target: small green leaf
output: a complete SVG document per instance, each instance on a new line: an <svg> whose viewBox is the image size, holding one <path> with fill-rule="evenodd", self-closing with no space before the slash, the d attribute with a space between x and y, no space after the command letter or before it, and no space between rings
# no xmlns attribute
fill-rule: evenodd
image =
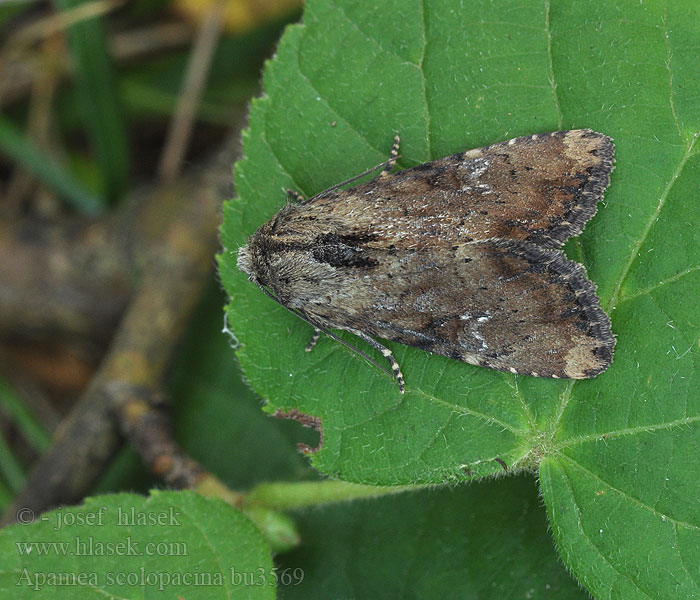
<svg viewBox="0 0 700 600"><path fill-rule="evenodd" d="M225 598L275 598L275 581L271 555L255 526L241 513L222 501L206 498L191 492L153 492L149 498L128 494L89 497L82 506L61 508L42 515L32 524L28 524L32 515L25 508L18 511L18 520L24 523L5 528L0 533L0 598L35 599L40 591L53 598L185 598L189 600Z"/></svg>
<svg viewBox="0 0 700 600"><path fill-rule="evenodd" d="M230 296L229 323L239 342L239 361L252 387L269 401L265 410L308 414L320 420L324 441L312 464L328 475L370 485L453 482L520 468L541 470L541 485L558 548L570 569L597 598L668 597L670 581L679 598L700 595L700 466L695 458L700 452L700 318L696 300L700 295L700 161L697 60L700 7L689 0L663 4L626 1L555 3L527 0L505 3L447 0L359 2L309 1L302 25L289 28L264 76L266 95L253 103L242 159L235 168L238 198L226 204L222 238L226 250L219 260L222 280ZM309 196L386 159L394 132L402 134L401 168L514 136L587 126L615 138L617 165L603 203L583 234L566 246L570 256L586 265L618 339L612 368L593 380L570 382L510 376L390 343L406 377L407 393L401 397L392 379L330 339L322 339L311 354L303 352L312 328L266 298L236 268L236 249L286 202L282 189L290 187Z"/></svg>

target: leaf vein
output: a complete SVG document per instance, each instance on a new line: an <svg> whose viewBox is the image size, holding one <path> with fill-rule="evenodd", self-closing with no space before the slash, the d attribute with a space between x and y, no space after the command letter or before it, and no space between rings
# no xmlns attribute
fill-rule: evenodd
<svg viewBox="0 0 700 600"><path fill-rule="evenodd" d="M580 504L576 498L569 474L567 473L565 469L561 468L563 474L570 492L576 512L577 518L580 528L581 535L587 540L590 545L598 554L601 558L618 576L627 580L637 589L648 598L654 598L651 595L641 588L637 582L628 575L621 573L617 567L604 555L602 551L592 540L585 531L582 524Z"/></svg>
<svg viewBox="0 0 700 600"><path fill-rule="evenodd" d="M357 26L357 23L348 16L344 8L339 3L333 3L333 6L338 12L353 29L361 35L369 42L373 43L380 51L396 59L402 64L410 66L415 68L420 66L420 65L407 60L382 45L379 39L371 37Z"/></svg>
<svg viewBox="0 0 700 600"><path fill-rule="evenodd" d="M688 579L692 582L696 589L700 588L698 582L688 569L686 565L686 562L680 550L680 546L678 542L678 525L674 524L674 536L675 540L674 547L677 553L680 564Z"/></svg>
<svg viewBox="0 0 700 600"><path fill-rule="evenodd" d="M366 137L359 132L351 123L341 116L341 113L333 107L314 85L310 77L304 73L301 67L301 63L299 53L299 48L297 48L296 56L298 73L317 96L317 97L328 109L335 116L337 121L341 121L347 126L349 130L356 134L359 139L364 142L368 149L375 151L384 156L386 152L382 152L381 150L370 145ZM279 157L275 155L278 161L279 163ZM284 171L288 173L287 169Z"/></svg>
<svg viewBox="0 0 700 600"><path fill-rule="evenodd" d="M432 151L431 135L430 131L431 119L430 103L428 97L426 76L425 75L424 64L427 52L428 45L426 31L426 11L425 0L421 1L421 24L422 46L422 52L418 66L421 78L421 85L422 99L424 107L425 139L427 152L427 156L433 160Z"/></svg>
<svg viewBox="0 0 700 600"><path fill-rule="evenodd" d="M557 89L553 66L552 49L552 40L550 24L550 0L544 0L544 17L545 21L544 26L545 31L548 74L549 81L552 93L553 101L557 117L557 125L558 129L562 129L563 125L563 116L560 105Z"/></svg>
<svg viewBox="0 0 700 600"><path fill-rule="evenodd" d="M668 430L685 425L700 422L700 415L684 417L676 420L663 423L624 428L570 438L567 440L552 446L552 452L558 452L562 450L573 446L591 441L599 441L615 439L641 433L651 433L660 430Z"/></svg>
<svg viewBox="0 0 700 600"><path fill-rule="evenodd" d="M667 22L667 13L668 5L666 1L664 5L663 16L663 32L666 51L666 57L665 66L668 73L669 95L669 102L671 111L675 125L681 138L683 137L682 131L675 106L674 96L673 75L671 68L671 64L672 54L670 44L670 34Z"/></svg>
<svg viewBox="0 0 700 600"><path fill-rule="evenodd" d="M506 383L513 391L513 397L520 405L524 414L528 421L530 428L533 432L536 431L537 426L529 405L525 400L524 396L518 385L518 376L503 372L502 375Z"/></svg>
<svg viewBox="0 0 700 600"><path fill-rule="evenodd" d="M696 132L693 136L678 164L661 195L655 209L651 215L634 246L622 270L611 296L607 306L607 312L609 313L615 308L622 286L639 254L641 248L648 236L657 220L674 185L684 168L693 151L694 146L698 138L699 132Z"/></svg>
<svg viewBox="0 0 700 600"><path fill-rule="evenodd" d="M436 404L449 408L452 412L466 416L471 416L488 423L493 423L499 425L517 436L523 436L527 434L527 430L517 428L510 424L495 417L454 404L433 396L421 389L416 389L417 392L422 395L425 399Z"/></svg>
<svg viewBox="0 0 700 600"><path fill-rule="evenodd" d="M438 438L447 428L454 414L455 413L450 413L444 423L435 429L434 435L428 440L419 453L411 460L414 462L419 462L425 464L424 457L427 452L431 449L436 442Z"/></svg>
<svg viewBox="0 0 700 600"><path fill-rule="evenodd" d="M290 170L285 167L281 161L279 156L269 141L267 134L267 119L265 119L265 127L264 134L265 135L261 136L263 142L270 152L276 161L280 169L289 177L292 182L293 186L298 190L303 190L304 188L300 186L293 176Z"/></svg>
<svg viewBox="0 0 700 600"><path fill-rule="evenodd" d="M597 474L567 455L560 455L560 457L569 462L577 468L584 472L592 478L599 482L629 501L641 508L653 514L663 521L695 531L700 532L700 526L695 524L679 520L659 511L641 500L622 490L614 486Z"/></svg>

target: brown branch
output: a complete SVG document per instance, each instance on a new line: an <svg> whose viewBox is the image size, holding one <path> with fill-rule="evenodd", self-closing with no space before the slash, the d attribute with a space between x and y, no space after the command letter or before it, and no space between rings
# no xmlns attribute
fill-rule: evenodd
<svg viewBox="0 0 700 600"><path fill-rule="evenodd" d="M160 193L183 200L160 242L150 247L140 283L129 305L109 350L98 371L78 402L56 432L53 445L41 458L31 473L23 490L3 517L3 523L13 523L17 509L26 506L37 514L59 504L76 502L88 492L122 443L117 416L131 415L124 422L125 432L134 438L134 432L142 428L129 412L134 410L146 415L147 399L156 397L175 346L181 335L203 287L210 274L217 242L216 232L222 195L220 188L228 183L233 154L230 150L209 169L198 177L177 181ZM146 457L161 456L165 438L160 434L152 449L141 450ZM199 476L194 465L183 463L188 475L174 480L188 484ZM156 465L164 473L169 469ZM158 426L158 432L168 431Z"/></svg>
<svg viewBox="0 0 700 600"><path fill-rule="evenodd" d="M174 440L172 426L166 406L159 405L158 399L147 390L135 388L115 395L116 404L115 408L121 429L130 445L138 451L143 461L152 472L172 487L180 489L185 488L193 488L204 475L205 471L197 462L186 454Z"/></svg>
<svg viewBox="0 0 700 600"><path fill-rule="evenodd" d="M204 495L214 496L240 507L245 499L243 494L232 491L185 452L175 441L167 407L157 401L157 396L150 395L146 389L124 389L122 394L115 394L116 404L115 408L121 429L129 444L138 451L143 461L153 473L172 487L178 489L195 489Z"/></svg>
<svg viewBox="0 0 700 600"><path fill-rule="evenodd" d="M0 332L0 338L52 342L80 339L103 347L111 338L132 293L136 272L143 272L153 247L161 246L165 230L184 199L192 195L179 180L171 185L158 187L153 193L138 191L115 215L100 219L61 215L51 219L19 215L0 202ZM223 197L229 194L233 151L229 151L229 163L215 168L222 174L226 187ZM232 115L240 117L243 111L242 106L238 111L232 110Z"/></svg>
<svg viewBox="0 0 700 600"><path fill-rule="evenodd" d="M110 337L126 304L131 288L130 276L131 262L129 245L104 223L76 217L65 217L56 222L27 217L20 219L0 218L0 335L5 338L12 337L42 339L54 339L58 332L66 338L77 336L104 342Z"/></svg>

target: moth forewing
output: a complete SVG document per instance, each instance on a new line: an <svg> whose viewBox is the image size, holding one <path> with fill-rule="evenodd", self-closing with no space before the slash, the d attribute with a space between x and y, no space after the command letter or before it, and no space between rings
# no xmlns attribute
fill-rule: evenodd
<svg viewBox="0 0 700 600"><path fill-rule="evenodd" d="M524 137L456 154L395 173L387 172L398 153L398 137L383 171L373 180L343 191L336 186L302 203L286 205L272 220L262 226L239 251L238 266L278 301L321 330L340 329L354 333L385 355L403 392L403 377L389 350L370 336L379 337L478 365L514 373L553 378L589 378L605 370L611 362L614 343L610 323L582 266L567 259L558 248L572 235L577 235L595 213L613 166L613 143L607 136L588 130L570 130Z"/></svg>

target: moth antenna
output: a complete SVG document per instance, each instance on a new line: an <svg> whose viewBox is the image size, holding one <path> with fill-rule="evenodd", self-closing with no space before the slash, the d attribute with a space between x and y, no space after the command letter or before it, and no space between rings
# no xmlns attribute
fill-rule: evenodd
<svg viewBox="0 0 700 600"><path fill-rule="evenodd" d="M256 280L253 280L263 292L266 295L278 304L315 328L314 337L316 337L316 331L320 331L362 357L371 364L375 366L380 370L390 376L396 377L395 373L382 366L376 361L365 353L336 335L324 328L319 326L307 317L298 311L287 306L280 301L275 295L270 292ZM376 344L378 343L371 340Z"/></svg>
<svg viewBox="0 0 700 600"><path fill-rule="evenodd" d="M305 203L318 198L345 185L353 182L380 169L386 168L390 164L395 163L399 156L395 158L391 158L363 172L358 175L337 184L306 200Z"/></svg>
<svg viewBox="0 0 700 600"><path fill-rule="evenodd" d="M368 355L351 344L327 330L320 328L323 333L362 357L367 361L389 376L394 377L394 374L388 369L380 364ZM313 323L307 319L301 318L313 325Z"/></svg>
<svg viewBox="0 0 700 600"><path fill-rule="evenodd" d="M319 328L315 326L314 331L312 337L308 343L305 349L306 352L310 352L315 346L318 341L321 332Z"/></svg>
<svg viewBox="0 0 700 600"><path fill-rule="evenodd" d="M376 177L379 178L388 176L395 165L397 160L399 156L399 149L400 139L399 135L395 135L390 153L389 161L386 164L381 173Z"/></svg>
<svg viewBox="0 0 700 600"><path fill-rule="evenodd" d="M303 195L291 189L286 189L285 191L288 197L289 198L298 202L299 203L303 203L306 201Z"/></svg>

